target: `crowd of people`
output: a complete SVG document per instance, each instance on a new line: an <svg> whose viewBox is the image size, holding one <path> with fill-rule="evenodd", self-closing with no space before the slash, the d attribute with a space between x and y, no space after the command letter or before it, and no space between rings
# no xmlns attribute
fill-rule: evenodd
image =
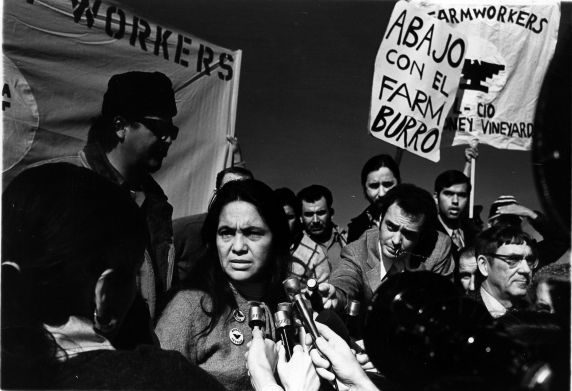
<svg viewBox="0 0 572 391"><path fill-rule="evenodd" d="M514 196L502 195L491 205L487 222L467 218L471 183L466 174L479 153L469 147L464 171L448 170L436 177L433 193L402 180L399 166L390 155L377 155L364 162L360 183L369 206L349 222L347 232L334 222L334 194L326 187L315 183L295 192L285 187L272 189L242 165L221 170L208 211L172 221L172 205L151 175L158 170L179 130L172 122L178 111L170 79L158 72L129 72L111 77L103 101L101 115L94 119L85 148L76 156L56 159L28 168L9 184L2 196L2 388L265 390L355 389L360 390L426 390L443 389L554 390L569 386L570 295L569 263L557 262L570 247L569 233L558 230L543 214L518 203ZM526 221L544 238L538 242L522 229Z"/></svg>

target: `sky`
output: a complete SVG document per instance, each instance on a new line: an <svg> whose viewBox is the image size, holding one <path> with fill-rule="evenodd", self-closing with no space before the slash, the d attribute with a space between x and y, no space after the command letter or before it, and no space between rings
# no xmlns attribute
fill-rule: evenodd
<svg viewBox="0 0 572 391"><path fill-rule="evenodd" d="M368 134L367 125L375 57L394 5L392 1L239 1L127 0L125 4L137 4L138 13L170 27L181 29L220 46L243 51L237 112L236 132L247 166L257 178L274 187L288 187L296 192L313 183L321 184L331 189L334 196L335 222L343 227L367 206L360 184L360 172L363 165L370 157L380 153L395 154L396 148ZM531 152L500 150L482 144L476 170L475 203L484 205L483 219L487 218L489 205L501 194L513 194L521 204L542 211L541 202L534 179ZM405 151L401 164L402 182L414 183L432 192L434 179L441 172L448 169L462 169L464 164L464 146L441 145L441 162L436 164ZM570 11L562 19L570 25Z"/></svg>

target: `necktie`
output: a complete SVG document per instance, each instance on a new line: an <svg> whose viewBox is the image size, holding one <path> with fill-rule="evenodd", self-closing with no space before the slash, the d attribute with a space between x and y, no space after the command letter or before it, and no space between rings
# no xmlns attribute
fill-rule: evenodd
<svg viewBox="0 0 572 391"><path fill-rule="evenodd" d="M460 234L459 230L453 230L452 233L451 237L452 241L458 249L460 249L464 247L464 246L461 234Z"/></svg>

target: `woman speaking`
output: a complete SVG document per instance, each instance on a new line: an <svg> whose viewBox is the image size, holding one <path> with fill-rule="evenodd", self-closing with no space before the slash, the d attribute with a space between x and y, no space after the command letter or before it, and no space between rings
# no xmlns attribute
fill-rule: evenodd
<svg viewBox="0 0 572 391"><path fill-rule="evenodd" d="M278 302L287 300L281 285L286 276L289 257L289 231L283 209L268 186L257 180L232 181L223 186L210 208L202 230L203 241L207 250L204 258L199 261L197 268L174 296L163 312L156 328L156 333L163 348L180 351L191 363L196 364L214 376L229 390L241 390L251 388L244 357L251 334L248 319L250 304L257 303L266 313L265 333L272 337L274 329L272 314Z"/></svg>

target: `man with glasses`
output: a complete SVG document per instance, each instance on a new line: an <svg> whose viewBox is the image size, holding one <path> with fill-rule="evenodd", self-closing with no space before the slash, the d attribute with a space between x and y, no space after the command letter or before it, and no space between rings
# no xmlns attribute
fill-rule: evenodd
<svg viewBox="0 0 572 391"><path fill-rule="evenodd" d="M481 300L492 317L497 318L504 315L507 311L524 308L529 305L527 294L532 278L533 273L538 265L538 259L536 243L532 238L518 227L510 226L498 226L487 229L478 236L476 247L477 265L481 278L477 299Z"/></svg>

